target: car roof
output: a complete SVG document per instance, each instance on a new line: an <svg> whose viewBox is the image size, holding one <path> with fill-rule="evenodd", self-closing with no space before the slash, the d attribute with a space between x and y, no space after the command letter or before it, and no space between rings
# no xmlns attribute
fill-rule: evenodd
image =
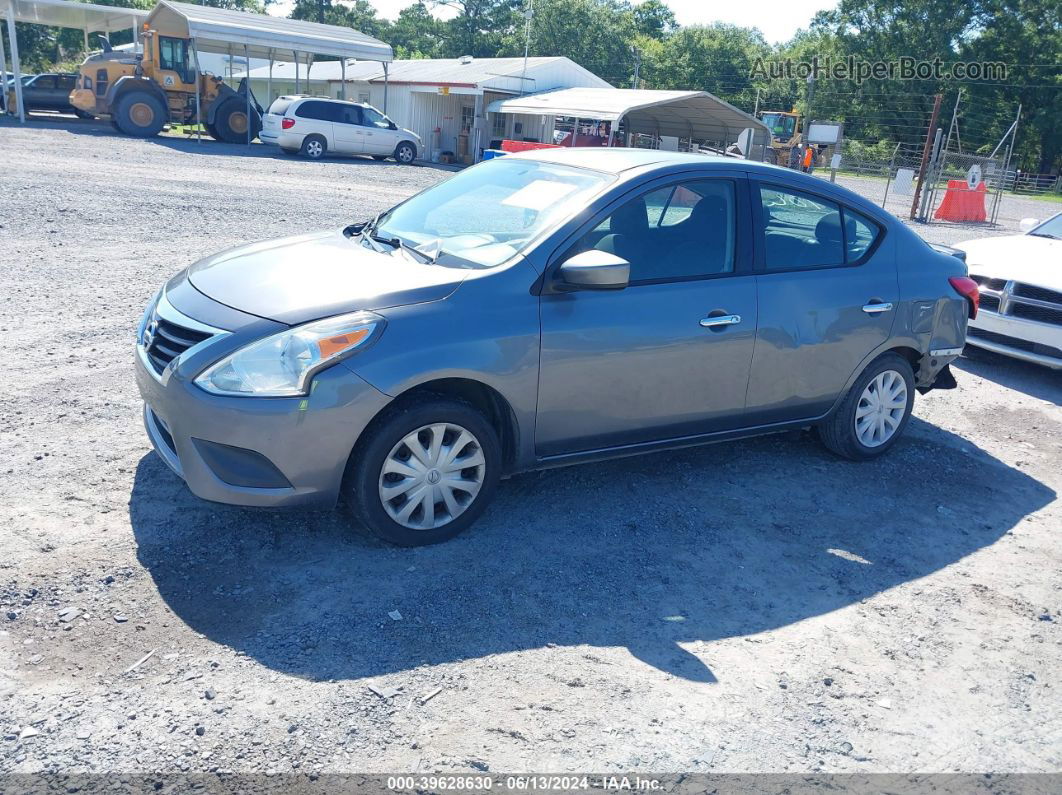
<svg viewBox="0 0 1062 795"><path fill-rule="evenodd" d="M789 169L764 163L719 155L633 148L609 147L556 147L516 153L512 156L586 168L616 174L632 169L649 166L682 165L713 166L721 169L738 167L762 170L767 173L794 173Z"/></svg>

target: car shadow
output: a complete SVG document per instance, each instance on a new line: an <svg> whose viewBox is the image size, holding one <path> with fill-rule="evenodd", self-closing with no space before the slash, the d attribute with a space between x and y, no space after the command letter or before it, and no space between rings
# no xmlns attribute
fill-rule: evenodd
<svg viewBox="0 0 1062 795"><path fill-rule="evenodd" d="M1008 388L1057 405L1062 405L1062 371L1056 371L1046 367L999 354L967 344L961 358L953 362L953 366L963 372L983 378Z"/></svg>
<svg viewBox="0 0 1062 795"><path fill-rule="evenodd" d="M914 419L905 439L885 458L861 465L833 458L808 434L791 434L515 476L501 484L496 500L476 525L457 539L432 547L399 550L353 533L339 513L268 512L207 504L194 497L152 452L139 461L128 509L140 559L170 609L199 634L248 655L271 669L316 680L361 678L556 644L574 647L624 647L650 666L686 680L709 683L725 676L705 642L760 633L835 611L948 566L994 543L1026 516L1054 500L1054 491L947 431Z"/></svg>

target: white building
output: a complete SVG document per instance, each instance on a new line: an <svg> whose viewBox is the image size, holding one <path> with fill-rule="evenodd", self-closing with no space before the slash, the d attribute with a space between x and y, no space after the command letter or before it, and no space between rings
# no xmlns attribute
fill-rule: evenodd
<svg viewBox="0 0 1062 795"><path fill-rule="evenodd" d="M388 65L386 87L383 64L369 61L320 61L312 64L308 71L305 64L298 66L298 88L296 92L296 65L286 61L250 70L252 91L264 107L279 95L296 93L315 94L366 102L384 111L394 122L419 134L427 151L421 154L428 159L442 150L462 155L486 148L504 138L551 143L555 119L546 116L503 113L486 114L485 107L496 100L562 88L589 87L611 88L607 82L565 57L528 57L525 70L523 57L395 60Z"/></svg>

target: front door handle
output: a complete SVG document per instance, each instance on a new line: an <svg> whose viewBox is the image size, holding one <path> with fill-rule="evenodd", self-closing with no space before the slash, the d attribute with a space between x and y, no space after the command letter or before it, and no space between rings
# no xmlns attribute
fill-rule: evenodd
<svg viewBox="0 0 1062 795"><path fill-rule="evenodd" d="M884 303L868 303L862 307L862 311L868 314L877 314L889 311L893 308L893 304L889 301Z"/></svg>
<svg viewBox="0 0 1062 795"><path fill-rule="evenodd" d="M701 327L710 328L737 324L741 322L741 317L738 315L721 315L702 318L699 322Z"/></svg>

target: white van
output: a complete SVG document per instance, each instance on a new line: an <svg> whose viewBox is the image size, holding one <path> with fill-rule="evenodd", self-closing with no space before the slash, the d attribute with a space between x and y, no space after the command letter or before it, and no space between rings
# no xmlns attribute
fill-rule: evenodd
<svg viewBox="0 0 1062 795"><path fill-rule="evenodd" d="M421 138L411 131L400 127L370 105L327 98L300 96L282 96L274 101L263 118L263 126L258 138L264 143L276 145L287 154L299 153L315 161L330 153L349 155L370 155L379 161L391 157L400 163L409 164L415 160L421 145Z"/></svg>

